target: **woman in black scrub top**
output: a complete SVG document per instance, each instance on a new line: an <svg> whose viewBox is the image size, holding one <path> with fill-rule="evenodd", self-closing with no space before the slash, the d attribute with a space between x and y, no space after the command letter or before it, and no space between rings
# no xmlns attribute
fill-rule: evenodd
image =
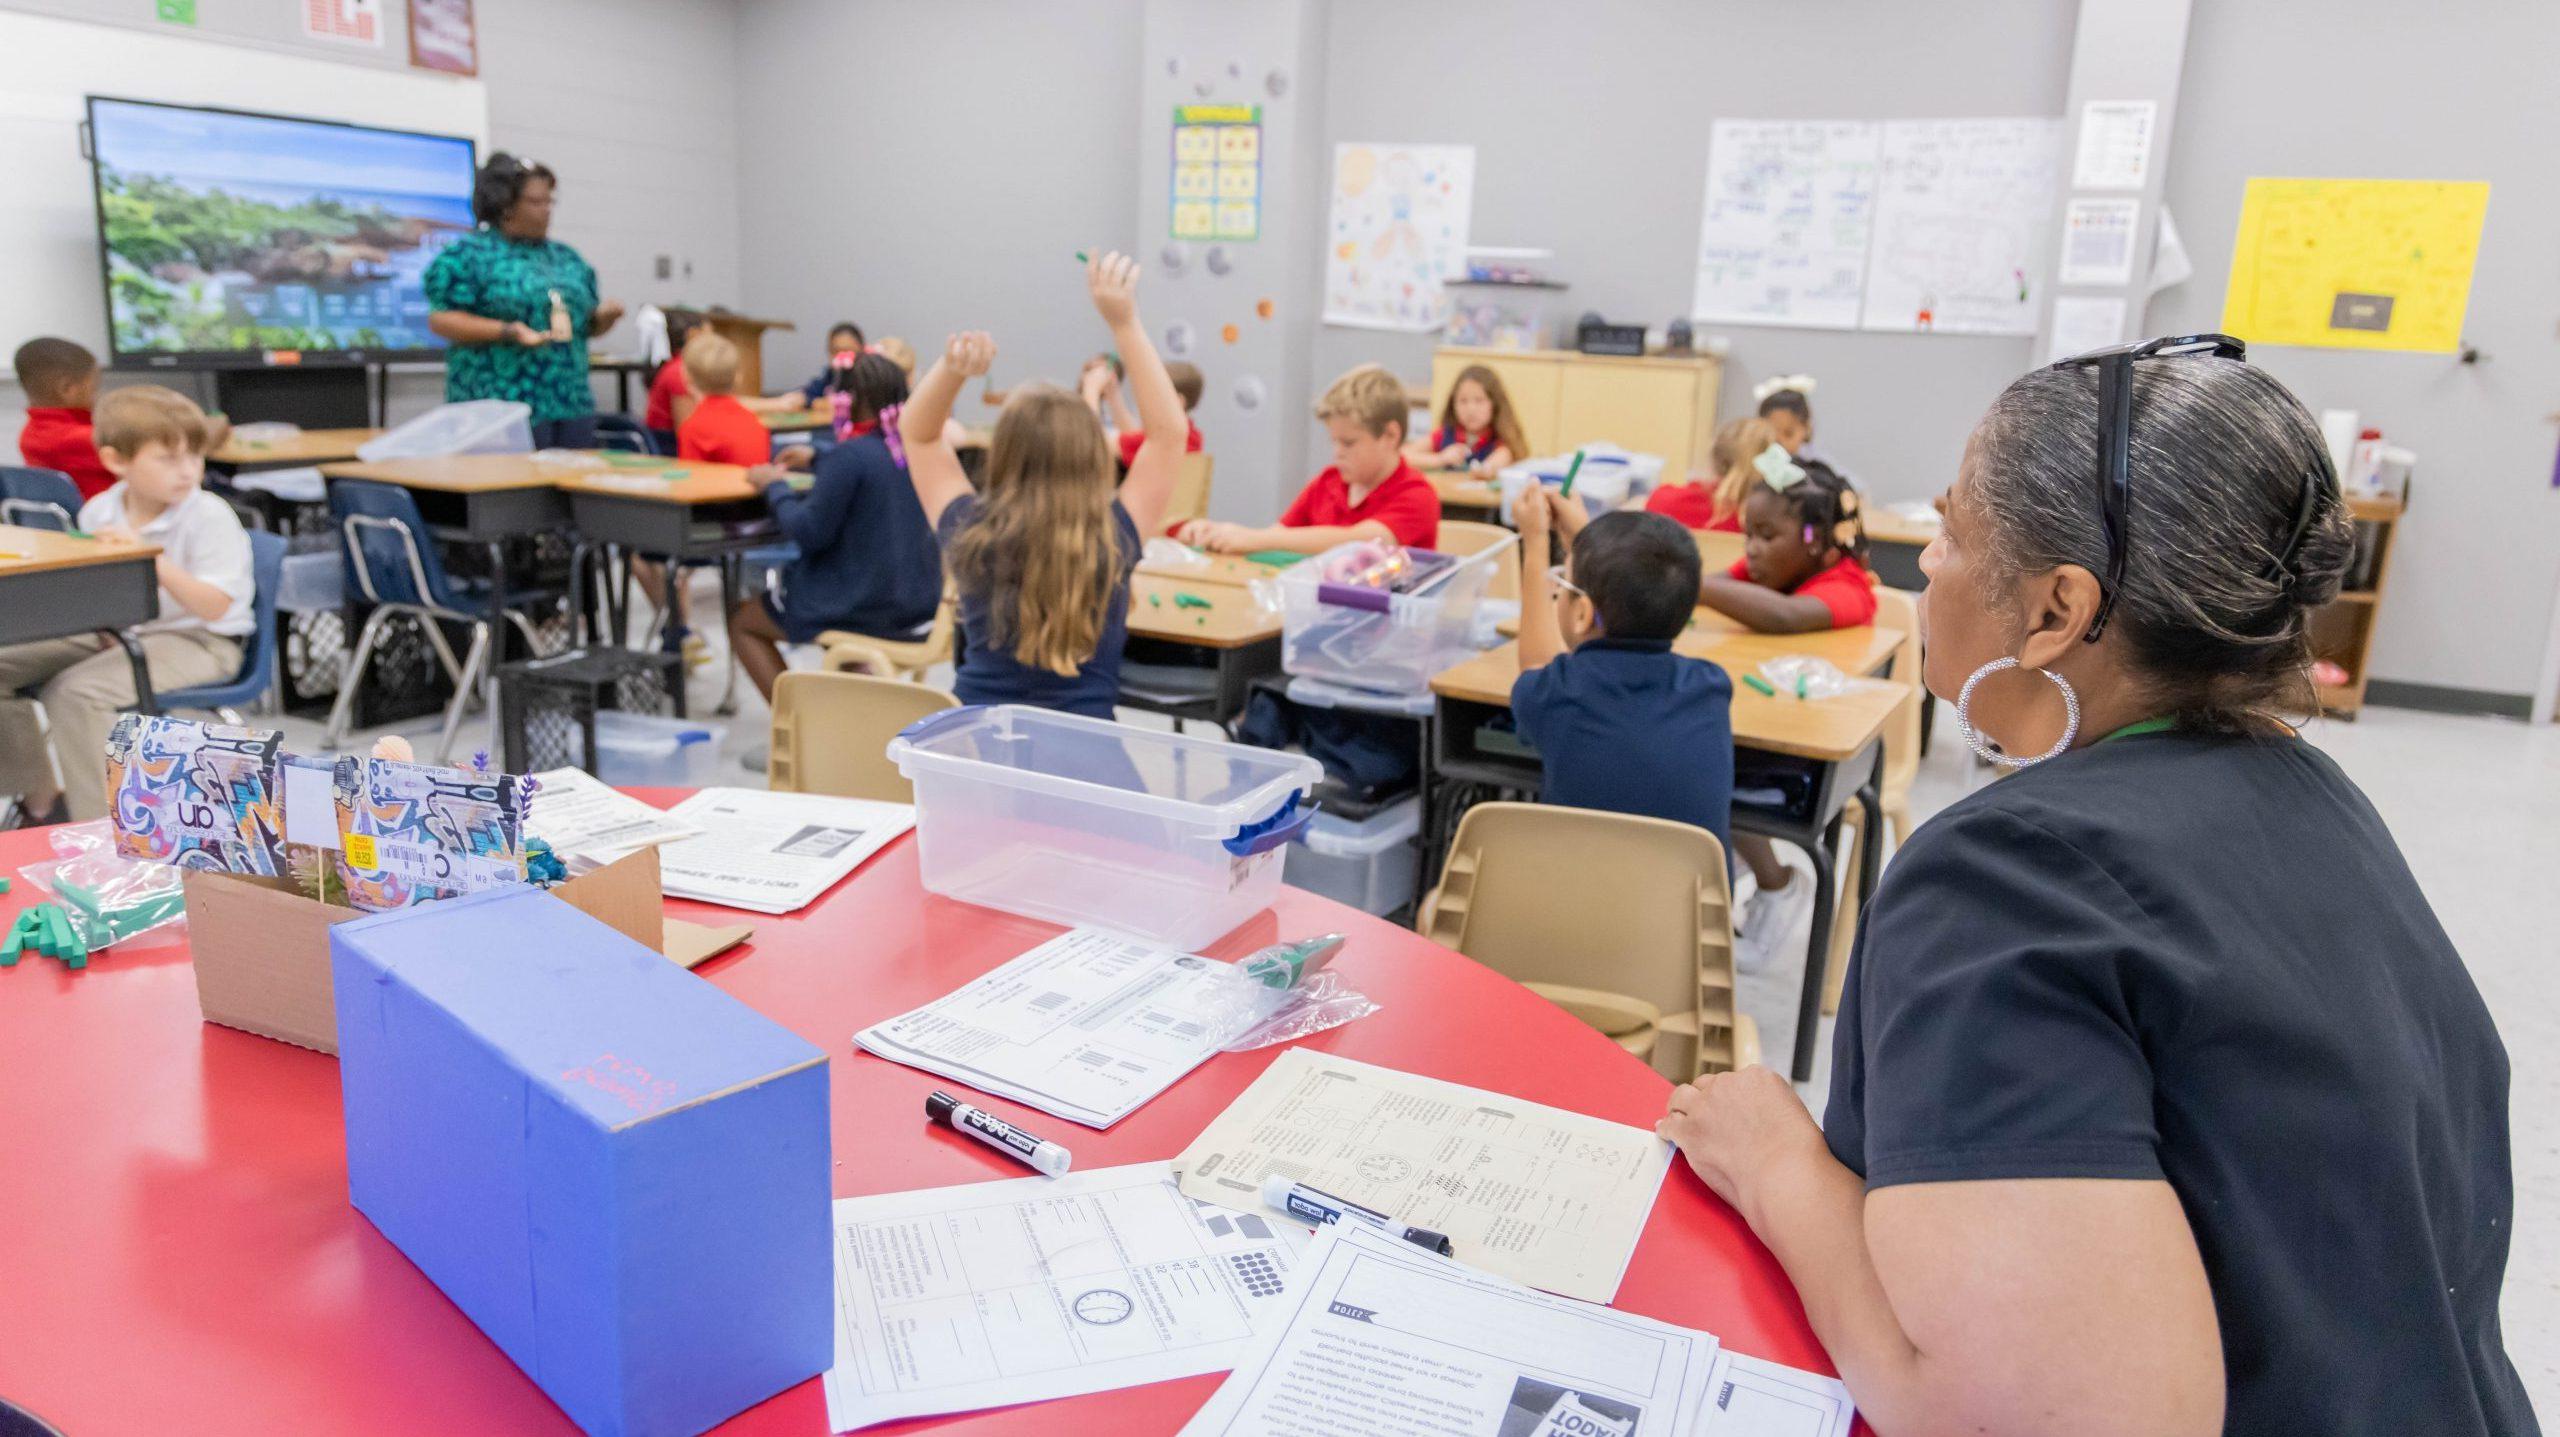
<svg viewBox="0 0 2560 1437"><path fill-rule="evenodd" d="M1659 1129L1777 1255L1859 1405L1882 1434L2535 1433L2538 1425L2503 1346L2497 1310L2512 1224L2505 1053L2479 996L2377 813L2333 763L2282 720L2310 711L2308 613L2337 594L2353 536L2316 424L2295 398L2219 336L2106 351L2021 377L1974 430L1927 554L1928 688L1959 703L1967 740L2024 769L1955 803L1909 838L1882 879L1846 978L1828 1112L1820 1129L1782 1078L1758 1067L1675 1089Z"/></svg>

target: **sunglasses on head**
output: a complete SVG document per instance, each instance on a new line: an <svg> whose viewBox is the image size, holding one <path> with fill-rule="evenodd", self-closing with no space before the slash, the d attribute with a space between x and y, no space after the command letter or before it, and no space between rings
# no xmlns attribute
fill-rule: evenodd
<svg viewBox="0 0 2560 1437"><path fill-rule="evenodd" d="M2133 364L2142 360L2203 355L2246 362L2245 342L2222 333L2170 336L2095 350L2054 363L2052 369L2096 368L2098 375L2099 428L2097 482L2108 556L2100 604L2082 638L2095 643L2102 634L2121 591L2129 552L2130 488L2130 448L2133 396ZM2323 484L2316 468L2303 474L2294 524L2269 577L2280 584L2294 577L2293 566L2312 520Z"/></svg>

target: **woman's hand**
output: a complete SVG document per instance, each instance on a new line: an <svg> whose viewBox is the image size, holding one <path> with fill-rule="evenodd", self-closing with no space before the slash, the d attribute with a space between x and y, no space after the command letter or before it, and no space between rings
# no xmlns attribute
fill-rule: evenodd
<svg viewBox="0 0 2560 1437"><path fill-rule="evenodd" d="M590 316L589 335L601 335L613 327L626 314L626 306L620 300L606 299L599 303Z"/></svg>
<svg viewBox="0 0 2560 1437"><path fill-rule="evenodd" d="M981 331L965 331L948 336L943 361L964 379L984 376L989 371L997 353L996 343L988 333Z"/></svg>
<svg viewBox="0 0 2560 1437"><path fill-rule="evenodd" d="M504 339L523 347L539 347L552 341L547 333L519 321L506 323Z"/></svg>
<svg viewBox="0 0 2560 1437"><path fill-rule="evenodd" d="M1792 1087L1772 1069L1756 1064L1739 1071L1706 1076L1671 1091L1665 1116L1657 1122L1656 1135L1676 1144L1695 1172L1717 1195L1749 1219L1748 1190L1755 1178L1802 1157L1829 1157L1821 1131Z"/></svg>
<svg viewBox="0 0 2560 1437"><path fill-rule="evenodd" d="M1090 297L1097 312L1107 325L1115 327L1134 322L1136 314L1136 284L1140 268L1134 259L1115 251L1089 261L1087 278Z"/></svg>

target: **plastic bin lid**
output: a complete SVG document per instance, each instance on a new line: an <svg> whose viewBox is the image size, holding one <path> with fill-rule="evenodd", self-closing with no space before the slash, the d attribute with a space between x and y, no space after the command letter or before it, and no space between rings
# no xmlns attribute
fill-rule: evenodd
<svg viewBox="0 0 2560 1437"><path fill-rule="evenodd" d="M1018 705L956 707L920 720L891 742L888 755L910 779L920 773L948 774L1003 787L1045 792L1218 827L1240 828L1262 821L1322 778L1322 767L1312 758Z"/></svg>

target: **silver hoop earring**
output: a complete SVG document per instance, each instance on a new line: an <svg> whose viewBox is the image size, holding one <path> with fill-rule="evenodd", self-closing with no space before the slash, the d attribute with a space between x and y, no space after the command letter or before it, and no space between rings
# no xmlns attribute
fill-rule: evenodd
<svg viewBox="0 0 2560 1437"><path fill-rule="evenodd" d="M2066 706L2067 718L2065 730L2050 750L2034 757L2020 757L2007 754L1991 743L1971 721L1970 704L1978 686L1988 675L2021 666L2016 657L2003 657L1984 664L1971 675L1961 689L1955 716L1968 747L1986 762L2022 768L2047 761L2067 751L2075 738L2080 722L2080 708L2076 692L2065 678L2049 670L2033 670L2054 684L2060 691Z"/></svg>

